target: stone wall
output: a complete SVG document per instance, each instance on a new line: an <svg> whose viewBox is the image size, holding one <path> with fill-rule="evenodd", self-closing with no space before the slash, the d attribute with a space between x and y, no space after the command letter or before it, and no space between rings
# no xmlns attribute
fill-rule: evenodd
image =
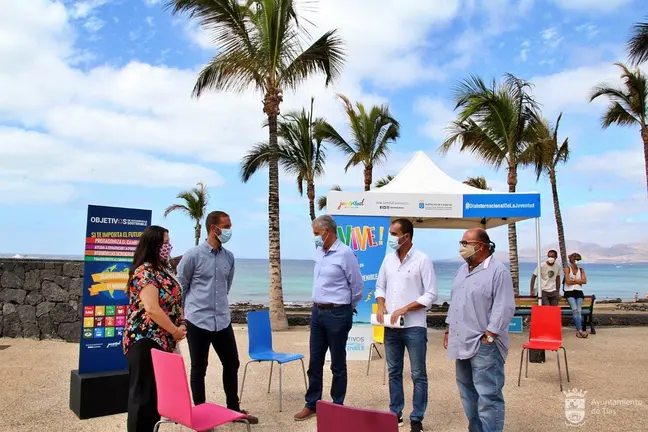
<svg viewBox="0 0 648 432"><path fill-rule="evenodd" d="M72 342L79 341L80 331L80 309L83 286L83 261L73 261L0 259L0 337L21 337L41 339L61 339Z"/></svg>

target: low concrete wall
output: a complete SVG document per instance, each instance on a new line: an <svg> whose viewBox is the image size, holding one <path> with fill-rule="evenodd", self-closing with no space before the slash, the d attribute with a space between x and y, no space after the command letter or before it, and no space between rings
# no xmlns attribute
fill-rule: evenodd
<svg viewBox="0 0 648 432"><path fill-rule="evenodd" d="M0 337L21 337L41 339L61 339L72 342L79 340L80 330L80 305L83 287L83 261L73 261L0 259Z"/></svg>

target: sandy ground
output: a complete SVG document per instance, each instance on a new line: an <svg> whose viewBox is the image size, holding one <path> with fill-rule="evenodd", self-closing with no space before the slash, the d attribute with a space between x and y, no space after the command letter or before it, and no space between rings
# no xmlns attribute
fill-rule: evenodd
<svg viewBox="0 0 648 432"><path fill-rule="evenodd" d="M565 344L567 351L572 381L563 388L587 389L585 417L580 426L589 431L648 431L648 328L599 328L598 333L584 340L575 338L571 329L565 329ZM14 432L33 431L125 431L126 414L81 421L68 409L69 372L77 367L78 345L61 342L18 339L0 339L0 345L11 345L0 353L0 431ZM506 432L578 430L567 425L564 413L564 396L559 390L555 354L547 352L547 364L529 364L529 378L522 377L521 387L516 386L521 346L529 334L514 334L506 367ZM277 368L271 394L266 393L270 365L252 364L249 369L242 406L258 416L261 422L252 429L256 431L316 431L316 420L296 424L291 416L303 406L304 387L300 366L297 362L284 366L284 412L278 412ZM445 358L441 331L430 330L428 352L429 401L425 422L426 430L445 431L467 431L467 426L455 382L454 363ZM384 410L388 408L388 386L382 386L382 360L375 358L370 375L366 375L366 361L349 361L349 385L346 404ZM282 351L308 353L307 327L274 334L275 348ZM212 351L207 379L208 401L225 403L220 381L221 369L217 358ZM236 325L236 331L242 364L247 361L247 332L245 326ZM412 386L407 366L405 371L406 419L411 409ZM161 427L161 432L186 430L176 424ZM242 424L218 429L224 431L244 431ZM330 384L329 371L325 375L325 395ZM187 348L183 345L182 350L188 364Z"/></svg>

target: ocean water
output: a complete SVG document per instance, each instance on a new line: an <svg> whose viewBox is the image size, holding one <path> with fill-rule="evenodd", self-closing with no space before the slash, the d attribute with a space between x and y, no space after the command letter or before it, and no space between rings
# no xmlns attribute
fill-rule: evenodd
<svg viewBox="0 0 648 432"><path fill-rule="evenodd" d="M588 284L583 288L586 295L594 294L600 300L618 298L630 301L637 291L641 299L648 291L648 264L631 263L633 264L585 264L581 267L587 272ZM237 259L234 281L230 294L230 303L246 301L264 304L268 302L269 281L267 260ZM285 302L311 302L313 275L313 262L301 260L282 260L282 275ZM460 266L460 262L434 262L437 279L439 298L436 303L440 304L450 299L450 291L453 275ZM520 263L520 293L528 296L530 279L536 264Z"/></svg>

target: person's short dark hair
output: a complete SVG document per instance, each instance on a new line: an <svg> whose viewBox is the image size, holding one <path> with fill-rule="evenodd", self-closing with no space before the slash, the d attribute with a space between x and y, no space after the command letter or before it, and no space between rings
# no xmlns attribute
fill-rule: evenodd
<svg viewBox="0 0 648 432"><path fill-rule="evenodd" d="M495 250L495 244L491 241L489 236L486 230L482 229L477 232L477 240L486 244L491 254L493 254Z"/></svg>
<svg viewBox="0 0 648 432"><path fill-rule="evenodd" d="M400 227L403 234L403 235L408 234L410 234L410 239L413 239L414 228L412 223L409 219L401 218L403 219L398 219L393 221L392 224L394 224L398 223Z"/></svg>
<svg viewBox="0 0 648 432"><path fill-rule="evenodd" d="M553 257L556 258L558 257L558 254L556 250L550 249L547 254L548 255L554 254L553 255Z"/></svg>
<svg viewBox="0 0 648 432"><path fill-rule="evenodd" d="M207 216L205 223L205 225L207 233L209 233L210 228L213 224L214 225L218 226L221 220L225 217L229 217L230 216L226 213L222 211L211 211Z"/></svg>

